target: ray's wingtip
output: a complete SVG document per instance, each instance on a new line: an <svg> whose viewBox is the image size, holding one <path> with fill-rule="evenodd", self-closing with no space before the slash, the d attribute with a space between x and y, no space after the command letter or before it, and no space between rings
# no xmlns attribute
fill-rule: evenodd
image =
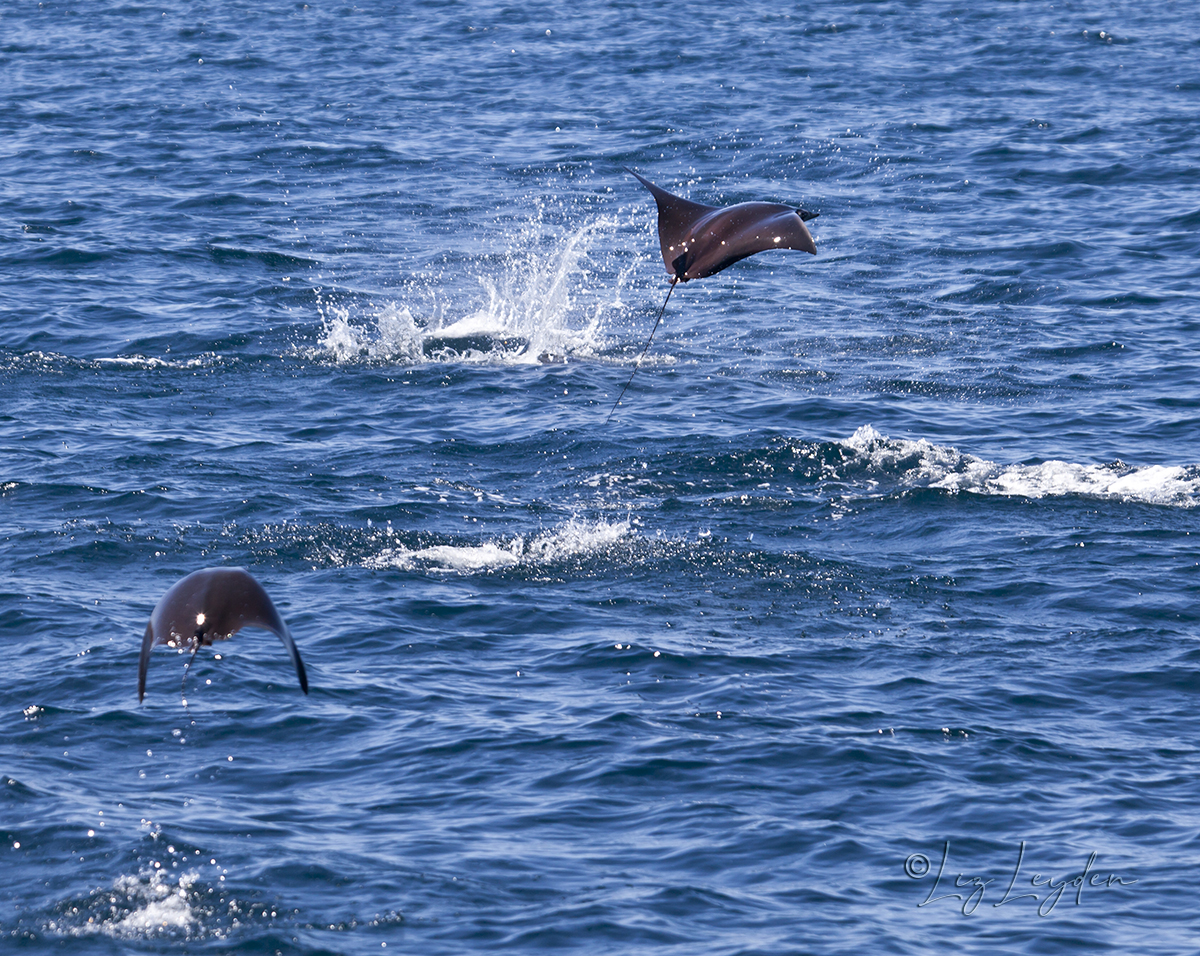
<svg viewBox="0 0 1200 956"><path fill-rule="evenodd" d="M283 623L283 629L276 632L293 662L302 691L307 695L309 693L306 669L297 647L292 636L289 628Z"/></svg>
<svg viewBox="0 0 1200 956"><path fill-rule="evenodd" d="M651 182L633 169L627 166L622 166L623 169L638 180L642 185L653 192L656 187Z"/></svg>

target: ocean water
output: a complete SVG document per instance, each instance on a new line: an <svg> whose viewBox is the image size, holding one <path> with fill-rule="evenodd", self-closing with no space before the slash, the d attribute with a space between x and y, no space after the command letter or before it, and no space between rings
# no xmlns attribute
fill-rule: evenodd
<svg viewBox="0 0 1200 956"><path fill-rule="evenodd" d="M106 954L579 952L584 954L1195 953L1200 932L1200 520L1200 35L1189 3L1149 2L558 3L13 0L0 8L0 952ZM814 209L818 256L772 251L676 289L646 358L611 422L605 421L667 294L651 199L625 167L701 203L777 200ZM187 572L244 565L272 595L308 664L307 697L275 637L250 628L194 659L155 651L144 704L135 693L140 638L158 597Z"/></svg>

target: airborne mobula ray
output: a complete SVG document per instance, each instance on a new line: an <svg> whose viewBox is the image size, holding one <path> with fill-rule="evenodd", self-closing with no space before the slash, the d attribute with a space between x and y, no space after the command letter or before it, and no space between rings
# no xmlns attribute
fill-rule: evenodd
<svg viewBox="0 0 1200 956"><path fill-rule="evenodd" d="M658 208L658 230L663 261L671 280L671 285L645 346L606 420L610 420L648 350L676 283L708 277L751 255L771 249L794 249L816 254L815 242L804 223L816 217L818 213L781 204L762 202L748 202L726 207L716 207L694 202L667 192L633 171L627 170L652 193Z"/></svg>

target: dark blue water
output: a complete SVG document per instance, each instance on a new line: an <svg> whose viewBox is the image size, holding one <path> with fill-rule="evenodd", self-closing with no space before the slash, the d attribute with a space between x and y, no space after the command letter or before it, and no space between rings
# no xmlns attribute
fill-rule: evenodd
<svg viewBox="0 0 1200 956"><path fill-rule="evenodd" d="M1195 953L1200 917L1195 885L1200 849L1200 398L1200 54L1193 7L1178 2L587 3L18 2L0 9L0 951L88 953L656 952L686 954ZM604 421L667 292L650 198L623 166L705 204L771 200L814 208L818 256L772 251L676 289L654 343L610 425ZM188 571L245 565L274 597L308 665L306 697L278 640L254 629L197 656L181 703L184 658L158 648L140 707L135 683L141 636L156 600Z"/></svg>

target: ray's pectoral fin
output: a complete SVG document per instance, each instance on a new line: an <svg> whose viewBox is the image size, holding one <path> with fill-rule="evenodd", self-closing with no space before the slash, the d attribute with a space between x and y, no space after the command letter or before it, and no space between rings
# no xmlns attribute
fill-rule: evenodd
<svg viewBox="0 0 1200 956"><path fill-rule="evenodd" d="M802 221L806 222L816 218L820 215L819 213L810 211L802 208L797 208L796 212L800 217Z"/></svg>

